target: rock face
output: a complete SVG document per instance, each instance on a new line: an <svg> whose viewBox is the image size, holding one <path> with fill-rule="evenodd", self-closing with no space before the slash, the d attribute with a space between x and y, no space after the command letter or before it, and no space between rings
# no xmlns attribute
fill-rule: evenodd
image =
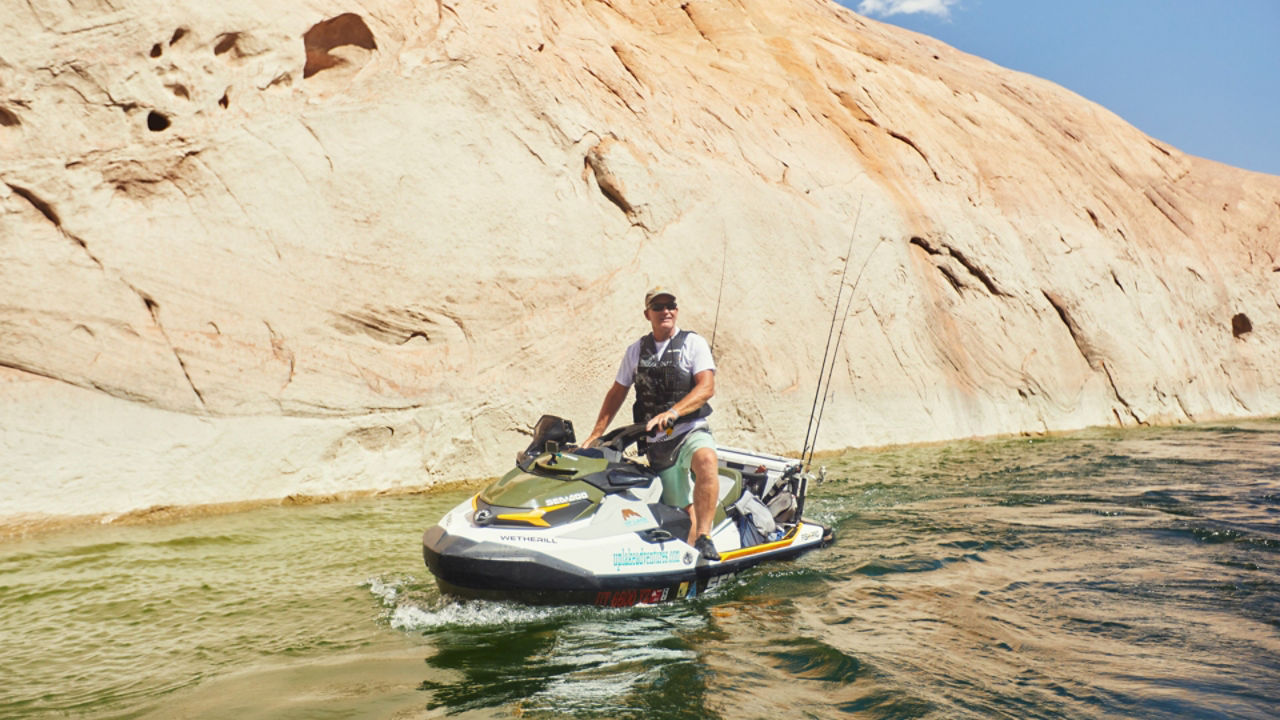
<svg viewBox="0 0 1280 720"><path fill-rule="evenodd" d="M851 255L839 321L846 324L818 447L833 448L1120 424L1168 423L1280 412L1280 180L1184 155L1074 94L820 0L526 0L508 3L308 0L295 3L29 0L0 10L0 70L0 514L9 523L47 515L113 515L143 508L414 486L501 472L540 412L561 414L589 428L625 343L642 334L641 295L656 281L681 287L682 326L714 337L720 372L713 424L721 441L779 451L800 449L846 254Z"/></svg>

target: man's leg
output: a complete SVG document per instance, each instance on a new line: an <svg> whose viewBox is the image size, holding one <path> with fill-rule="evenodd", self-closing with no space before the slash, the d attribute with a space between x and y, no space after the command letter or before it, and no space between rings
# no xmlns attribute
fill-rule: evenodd
<svg viewBox="0 0 1280 720"><path fill-rule="evenodd" d="M709 535L715 515L715 508L719 493L719 480L717 456L714 447L701 447L694 452L691 467L694 477L693 503L689 508L691 520L691 534L688 542L691 546L701 535Z"/></svg>

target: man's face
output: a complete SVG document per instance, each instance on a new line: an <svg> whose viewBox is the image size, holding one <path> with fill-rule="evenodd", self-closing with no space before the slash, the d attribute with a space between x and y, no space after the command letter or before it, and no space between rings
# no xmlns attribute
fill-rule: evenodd
<svg viewBox="0 0 1280 720"><path fill-rule="evenodd" d="M655 334L662 330L670 331L674 329L678 312L677 304L674 298L668 295L659 295L651 300L650 304L645 311L645 316L650 322Z"/></svg>

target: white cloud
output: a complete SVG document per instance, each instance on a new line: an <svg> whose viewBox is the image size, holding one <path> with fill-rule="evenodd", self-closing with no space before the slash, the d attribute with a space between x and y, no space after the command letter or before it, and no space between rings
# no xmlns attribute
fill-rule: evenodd
<svg viewBox="0 0 1280 720"><path fill-rule="evenodd" d="M862 0L857 7L857 11L862 14L886 17L897 14L907 14L924 13L934 15L940 18L948 18L952 6L958 4L960 0Z"/></svg>

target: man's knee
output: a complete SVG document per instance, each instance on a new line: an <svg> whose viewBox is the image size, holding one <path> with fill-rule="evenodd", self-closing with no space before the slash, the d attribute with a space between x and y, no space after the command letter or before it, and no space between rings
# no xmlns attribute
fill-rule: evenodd
<svg viewBox="0 0 1280 720"><path fill-rule="evenodd" d="M710 447L704 447L696 450L693 455L692 462L694 473L696 478L709 477L715 477L718 473L718 460L715 449Z"/></svg>

